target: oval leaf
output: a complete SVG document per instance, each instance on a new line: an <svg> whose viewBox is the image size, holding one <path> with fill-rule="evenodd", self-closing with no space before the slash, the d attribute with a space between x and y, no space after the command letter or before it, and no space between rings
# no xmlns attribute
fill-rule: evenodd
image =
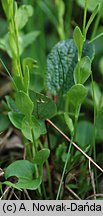
<svg viewBox="0 0 103 216"><path fill-rule="evenodd" d="M19 91L18 93L17 91L16 98L16 104L18 108L21 112L22 113L25 115L31 115L33 111L34 106L33 103L29 97L25 92L21 91Z"/></svg>
<svg viewBox="0 0 103 216"><path fill-rule="evenodd" d="M9 112L8 115L11 122L16 128L21 129L22 125L22 121L24 117L25 116L20 113L14 112Z"/></svg>
<svg viewBox="0 0 103 216"><path fill-rule="evenodd" d="M57 95L60 90L62 93L66 93L74 84L74 81L73 72L78 60L77 54L77 50L73 40L72 39L68 39L66 40L61 41L55 45L51 52L48 56L47 61L47 67L46 72L47 84L50 91L53 95ZM94 46L90 44L89 45L87 40L84 44L83 48L82 57L87 56L92 60L94 57Z"/></svg>
<svg viewBox="0 0 103 216"><path fill-rule="evenodd" d="M22 128L21 129L23 134L27 139L32 141L33 142L32 132L33 132L34 138L37 139L40 137L41 133L41 125L40 125L38 120L37 120L33 115L31 119L27 116L25 116L22 122Z"/></svg>
<svg viewBox="0 0 103 216"><path fill-rule="evenodd" d="M91 61L89 57L87 56L83 58L82 57L80 64L80 74L78 74L78 68L79 66L77 62L77 64L74 71L74 77L75 83L78 83L79 80L79 83L84 84L89 77L91 73Z"/></svg>
<svg viewBox="0 0 103 216"><path fill-rule="evenodd" d="M26 189L35 190L40 186L42 179L43 178L39 177L36 179L34 179L35 167L36 166L32 163L26 160L20 160L16 161L11 164L6 168L5 173L5 175L4 173L6 179L11 178L9 177L16 176L18 178L18 182L14 184L8 181L7 181L3 183L17 188L18 189Z"/></svg>
<svg viewBox="0 0 103 216"><path fill-rule="evenodd" d="M75 85L68 91L67 96L68 97L70 102L75 106L73 107L77 107L80 106L86 97L87 95L87 89L81 84L77 84Z"/></svg>

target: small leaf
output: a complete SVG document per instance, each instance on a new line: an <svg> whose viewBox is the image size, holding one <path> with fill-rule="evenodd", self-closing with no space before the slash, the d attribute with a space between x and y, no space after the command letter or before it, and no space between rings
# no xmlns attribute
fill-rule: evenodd
<svg viewBox="0 0 103 216"><path fill-rule="evenodd" d="M72 134L74 130L73 122L71 118L69 117L68 113L64 113L64 118L67 125L71 133Z"/></svg>
<svg viewBox="0 0 103 216"><path fill-rule="evenodd" d="M44 163L48 158L50 154L50 150L46 148L41 150L36 154L34 161L34 163L38 164L39 165L43 165Z"/></svg>
<svg viewBox="0 0 103 216"><path fill-rule="evenodd" d="M75 108L81 105L86 97L87 95L87 89L81 84L77 84L75 85L68 91L67 96L69 98L69 102L71 102L74 106Z"/></svg>
<svg viewBox="0 0 103 216"><path fill-rule="evenodd" d="M28 66L29 70L30 71L34 68L35 68L39 67L37 65L37 61L32 58L26 57L28 58L24 58L22 63L23 67L23 71L25 71Z"/></svg>
<svg viewBox="0 0 103 216"><path fill-rule="evenodd" d="M20 113L14 112L9 112L8 115L11 122L16 128L21 129L22 127L22 121L24 117L25 116Z"/></svg>
<svg viewBox="0 0 103 216"><path fill-rule="evenodd" d="M9 96L5 96L6 101L8 106L10 110L17 112L19 112L19 111L16 105L14 100Z"/></svg>
<svg viewBox="0 0 103 216"><path fill-rule="evenodd" d="M34 105L33 107L33 103L29 97L25 92L21 91L20 90L17 94L16 92L16 104L18 108L21 112L22 114L27 115L31 115L33 111Z"/></svg>
<svg viewBox="0 0 103 216"><path fill-rule="evenodd" d="M40 137L41 133L41 127L38 120L33 116L31 117L33 118L29 118L28 116L25 116L22 122L22 128L21 129L23 134L27 139L32 141L33 142L32 132L33 132L34 138L37 139Z"/></svg>
<svg viewBox="0 0 103 216"><path fill-rule="evenodd" d="M18 29L20 30L25 26L28 21L29 17L31 17L33 14L33 7L30 5L23 5L19 7L19 10L18 8L15 16L15 19L17 26Z"/></svg>
<svg viewBox="0 0 103 216"><path fill-rule="evenodd" d="M37 118L45 120L45 119L50 118L51 118L56 114L57 110L56 105L53 100L46 96L42 94L36 93L32 91L30 91L30 96L33 102L36 103L35 110L34 108L34 113Z"/></svg>
<svg viewBox="0 0 103 216"><path fill-rule="evenodd" d="M77 25L74 30L73 37L74 41L78 51L79 59L81 57L83 45L84 39L83 35L79 27Z"/></svg>
<svg viewBox="0 0 103 216"><path fill-rule="evenodd" d="M5 178L7 179L13 176L16 176L18 178L18 182L14 184L8 181L4 182L4 184L6 184L18 189L24 189L35 190L40 186L42 179L42 177L41 176L36 179L34 179L35 169L35 165L32 163L26 160L19 160L17 161L16 161L11 164L6 168L5 173Z"/></svg>
<svg viewBox="0 0 103 216"><path fill-rule="evenodd" d="M74 76L75 84L76 82L77 84L79 79L79 83L83 84L84 84L89 77L91 73L91 61L89 57L87 56L83 58L82 57L80 64L80 74L78 74L78 66L79 66L78 62L74 70Z"/></svg>

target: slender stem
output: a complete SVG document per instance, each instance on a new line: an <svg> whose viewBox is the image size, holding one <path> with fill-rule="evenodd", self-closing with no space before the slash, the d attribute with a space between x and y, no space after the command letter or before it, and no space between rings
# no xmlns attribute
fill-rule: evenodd
<svg viewBox="0 0 103 216"><path fill-rule="evenodd" d="M95 97L94 86L93 79L93 75L91 72L92 89L93 96L94 110L94 119L93 132L93 155L95 162L96 160L96 146L95 142L96 132L96 108ZM97 175L97 171L95 168L94 171L96 182L96 186L98 192L98 188Z"/></svg>
<svg viewBox="0 0 103 216"><path fill-rule="evenodd" d="M32 138L33 142L33 149L32 147L33 151L32 154L33 152L33 159L35 157L37 150L36 149L36 145L34 135L33 129L31 129Z"/></svg>
<svg viewBox="0 0 103 216"><path fill-rule="evenodd" d="M60 194L63 181L66 170L67 165L70 154L71 149L72 145L73 138L72 136L70 143L70 147L69 145L67 156L64 167L62 174L62 175L59 186L56 199L57 201L59 198Z"/></svg>
<svg viewBox="0 0 103 216"><path fill-rule="evenodd" d="M74 153L71 151L72 147L72 143L74 139L75 141L76 134L77 124L79 115L80 107L79 108L77 107L75 114L75 120L74 127L74 131L71 137L70 144L70 146L68 148L67 156L63 170L62 175L60 182L60 183L57 194L56 200L58 200L60 196L61 189L64 177L66 170L67 165L69 157L70 157L70 151L72 155Z"/></svg>
<svg viewBox="0 0 103 216"><path fill-rule="evenodd" d="M96 35L99 24L103 11L103 3L102 5L96 19L93 30L91 37L91 39L92 41L95 36Z"/></svg>
<svg viewBox="0 0 103 216"><path fill-rule="evenodd" d="M86 22L87 10L87 8L88 0L85 0L85 6L84 13L83 26L83 36L85 34L85 30Z"/></svg>
<svg viewBox="0 0 103 216"><path fill-rule="evenodd" d="M53 192L52 185L52 181L50 167L48 161L46 161L46 165L48 178L49 190L50 196L52 200L53 198L53 193L52 190ZM42 142L39 142L40 148L43 149L43 147L41 143Z"/></svg>

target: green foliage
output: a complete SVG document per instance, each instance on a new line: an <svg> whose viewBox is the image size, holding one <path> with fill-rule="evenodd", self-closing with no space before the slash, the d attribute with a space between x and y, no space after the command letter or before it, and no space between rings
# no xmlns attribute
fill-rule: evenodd
<svg viewBox="0 0 103 216"><path fill-rule="evenodd" d="M29 19L29 16L30 18L33 14L33 7L30 5L24 5L20 6L15 15L15 21L17 25L17 29L21 30L27 23Z"/></svg>
<svg viewBox="0 0 103 216"><path fill-rule="evenodd" d="M31 115L33 111L34 106L33 103L29 97L25 92L21 91L20 91L16 93L16 104L18 108L21 112L22 113L25 115Z"/></svg>
<svg viewBox="0 0 103 216"><path fill-rule="evenodd" d="M1 2L5 15L3 14L1 8L0 23L1 30L0 37L0 49L7 53L9 57L2 52L0 54L0 66L1 76L0 96L1 98L8 93L8 94L0 105L0 144L1 142L0 155L1 159L0 164L4 172L3 181L0 188L2 198L9 197L9 194L5 195L5 185L12 187L17 190L21 190L19 194L23 197L24 193L34 199L63 199L72 198L87 199L88 195L95 194L93 182L95 179L95 190L96 194L101 192L99 187L100 179L95 167L91 170L90 166L88 170L88 157L84 157L83 152L92 157L95 163L99 163L103 155L99 153L102 147L103 135L103 128L102 124L103 120L102 67L102 42L99 38L103 36L101 21L103 6L103 0L81 0L69 1L57 0L53 1L43 0L36 1L22 0L20 2L13 0L2 0ZM24 152L14 150L13 147L8 151L9 157L5 155L6 150L5 139L12 146L12 139L14 139L14 146L18 144L15 139L21 132L22 144L24 144ZM74 141L84 151L81 153L73 147ZM79 5L84 9L83 21L79 16L82 11ZM69 137L70 142L64 141L65 134ZM20 132L19 134L13 127L17 128ZM38 190L33 193L29 190ZM25 158L25 160L17 160L20 158ZM5 77L4 73L4 69L7 73ZM11 164L6 168L6 164ZM93 172L93 180L91 175ZM12 85L9 84L12 80ZM7 149L11 148L8 145ZM10 126L12 129L8 130ZM95 55L95 61L93 61Z"/></svg>
<svg viewBox="0 0 103 216"><path fill-rule="evenodd" d="M51 52L48 56L47 61L47 68L46 72L47 76L47 84L50 91L53 95L59 94L57 93L60 91L62 91L62 93L66 93L73 85L74 83L73 72L75 67L77 63L77 50L74 43L72 39L62 41L55 45ZM91 60L94 56L93 46L89 45L87 41L86 43L85 41L82 53L82 56L89 56ZM78 45L79 47L79 43L78 41ZM80 43L81 45L81 40ZM79 31L78 29L77 31ZM82 45L83 47L83 44Z"/></svg>
<svg viewBox="0 0 103 216"><path fill-rule="evenodd" d="M83 35L79 27L78 26L74 29L73 38L78 51L78 58L80 59L81 58L82 50L84 39Z"/></svg>
<svg viewBox="0 0 103 216"><path fill-rule="evenodd" d="M86 87L85 87L81 84L75 84L77 85L73 85L69 91L68 90L67 96L69 100L69 103L73 104L74 107L77 108L82 104L87 95L87 91Z"/></svg>
<svg viewBox="0 0 103 216"><path fill-rule="evenodd" d="M51 118L56 114L57 110L56 105L53 101L53 100L46 96L42 94L36 93L32 91L28 92L30 93L31 100L35 103L34 113L37 118L44 120L48 118Z"/></svg>
<svg viewBox="0 0 103 216"><path fill-rule="evenodd" d="M88 0L88 4L87 7L89 11L93 11L99 3L103 3L103 0L90 0L89 2ZM78 4L83 7L85 6L85 0L80 1L82 0L77 0Z"/></svg>
<svg viewBox="0 0 103 216"><path fill-rule="evenodd" d="M78 75L79 77L79 82L82 84L84 84L89 77L91 73L91 61L89 57L87 56L83 58L82 57L80 64L80 74L78 74L78 70L79 64L78 62L74 70L74 77L75 83L78 83Z"/></svg>
<svg viewBox="0 0 103 216"><path fill-rule="evenodd" d="M41 176L37 178L34 178L35 172L35 164L32 163L26 160L20 160L16 161L8 166L5 171L5 178L7 179L13 176L16 176L18 182L13 184L9 181L5 181L4 184L11 186L19 190L22 189L36 190L40 185L42 180Z"/></svg>
<svg viewBox="0 0 103 216"><path fill-rule="evenodd" d="M33 143L33 135L35 139L38 139L40 137L41 133L41 128L38 120L33 116L31 118L27 116L26 115L22 121L22 125L21 130L23 134L27 139L32 141Z"/></svg>
<svg viewBox="0 0 103 216"><path fill-rule="evenodd" d="M64 118L69 130L70 130L72 136L73 131L74 133L74 128L72 119L69 117L68 113L64 113Z"/></svg>

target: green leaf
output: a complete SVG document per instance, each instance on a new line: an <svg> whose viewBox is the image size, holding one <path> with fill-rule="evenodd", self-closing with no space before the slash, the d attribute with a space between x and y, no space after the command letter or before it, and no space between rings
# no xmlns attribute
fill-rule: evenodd
<svg viewBox="0 0 103 216"><path fill-rule="evenodd" d="M99 10L100 5L98 4L94 10L91 16L90 17L90 18L87 23L85 31L85 35L86 35L89 28L93 21Z"/></svg>
<svg viewBox="0 0 103 216"><path fill-rule="evenodd" d="M79 146L83 148L84 147L85 149L86 145L88 145L86 146L91 145L92 147L93 139L93 124L91 122L87 121L80 121L77 125L76 139L76 143L77 142Z"/></svg>
<svg viewBox="0 0 103 216"><path fill-rule="evenodd" d="M90 11L93 11L99 3L103 3L103 0L89 0L87 5L87 9ZM79 5L84 8L85 4L85 0L76 0Z"/></svg>
<svg viewBox="0 0 103 216"><path fill-rule="evenodd" d="M25 26L28 21L29 17L31 17L33 14L33 7L30 5L24 5L20 6L17 10L15 17L16 24L18 29L20 30Z"/></svg>
<svg viewBox="0 0 103 216"><path fill-rule="evenodd" d="M45 119L50 118L51 118L56 114L57 110L56 105L53 100L46 96L42 94L36 93L32 91L30 91L30 96L33 102L36 103L35 109L34 110L34 114L37 118L45 120Z"/></svg>
<svg viewBox="0 0 103 216"><path fill-rule="evenodd" d="M81 84L77 84L73 86L72 86L70 90L68 91L67 96L69 100L69 102L73 104L75 108L81 105L86 97L87 95L87 89Z"/></svg>
<svg viewBox="0 0 103 216"><path fill-rule="evenodd" d="M64 118L67 125L71 133L72 134L74 130L73 122L71 118L69 117L68 113L64 113Z"/></svg>
<svg viewBox="0 0 103 216"><path fill-rule="evenodd" d="M89 77L91 73L91 61L89 57L87 56L83 58L82 57L80 64L80 74L78 74L78 69L79 65L78 62L74 70L74 76L75 84L76 82L77 84L79 79L79 83L83 84L84 84Z"/></svg>
<svg viewBox="0 0 103 216"><path fill-rule="evenodd" d="M32 163L26 160L20 160L16 161L9 165L5 170L5 174L4 174L6 179L11 178L9 177L16 176L18 178L18 182L14 184L8 181L5 181L4 184L6 184L18 189L24 189L35 190L40 186L42 179L42 177L41 176L36 179L34 179L35 169L35 165Z"/></svg>
<svg viewBox="0 0 103 216"><path fill-rule="evenodd" d="M0 113L0 132L2 132L8 129L8 128L10 124L10 122L7 115Z"/></svg>
<svg viewBox="0 0 103 216"><path fill-rule="evenodd" d="M61 41L55 45L48 56L47 60L47 64L46 75L47 83L49 90L52 93L50 94L56 95L61 91L62 94L66 93L74 84L74 79L73 75L74 69L76 65L78 60L77 51L76 47L73 40L72 39L69 39ZM85 41L83 48L82 57L87 56L92 60L93 60L94 56L94 47L92 44L88 44L88 41Z"/></svg>
<svg viewBox="0 0 103 216"><path fill-rule="evenodd" d="M27 115L31 115L33 111L34 106L33 103L29 97L25 92L21 91L20 91L16 93L16 104L18 108L21 112L22 114Z"/></svg>
<svg viewBox="0 0 103 216"><path fill-rule="evenodd" d="M33 116L31 117L33 118L29 118L28 116L25 116L22 122L22 128L21 129L23 134L27 139L32 141L33 142L32 132L33 132L34 138L37 139L40 137L41 133L41 126L38 120Z"/></svg>
<svg viewBox="0 0 103 216"><path fill-rule="evenodd" d="M34 68L37 68L38 66L37 65L37 61L32 58L28 57L26 58L24 58L22 62L23 70L24 73L27 67L29 68L29 72L30 71Z"/></svg>
<svg viewBox="0 0 103 216"><path fill-rule="evenodd" d="M82 54L82 50L84 41L84 38L82 33L79 27L77 26L76 26L73 33L73 38L78 51L78 54L79 58L80 58Z"/></svg>
<svg viewBox="0 0 103 216"><path fill-rule="evenodd" d="M20 113L14 112L9 112L8 115L11 122L16 128L21 129L22 127L22 121L24 117L25 116Z"/></svg>
<svg viewBox="0 0 103 216"><path fill-rule="evenodd" d="M50 150L46 148L44 149L43 149L38 152L37 153L35 157L34 162L35 163L39 165L43 165L44 163L48 158L50 154Z"/></svg>
<svg viewBox="0 0 103 216"><path fill-rule="evenodd" d="M16 105L14 100L9 96L5 96L6 101L9 108L11 110L15 112L19 112L19 111Z"/></svg>

